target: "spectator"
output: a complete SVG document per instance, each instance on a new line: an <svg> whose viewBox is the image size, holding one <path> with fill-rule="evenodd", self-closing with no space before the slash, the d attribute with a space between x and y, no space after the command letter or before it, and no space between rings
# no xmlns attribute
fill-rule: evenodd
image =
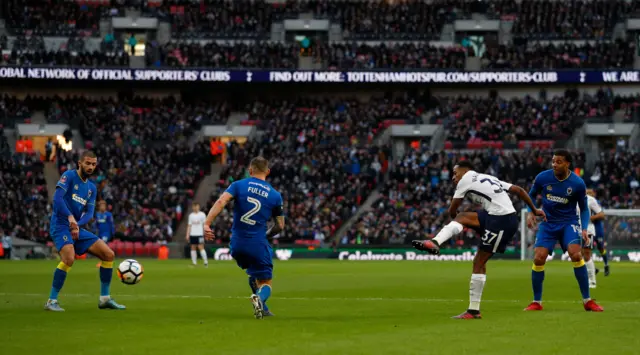
<svg viewBox="0 0 640 355"><path fill-rule="evenodd" d="M13 243L12 238L10 235L6 235L4 231L5 230L0 229L0 237L4 254L4 258L7 259L11 260L12 252L12 247Z"/></svg>

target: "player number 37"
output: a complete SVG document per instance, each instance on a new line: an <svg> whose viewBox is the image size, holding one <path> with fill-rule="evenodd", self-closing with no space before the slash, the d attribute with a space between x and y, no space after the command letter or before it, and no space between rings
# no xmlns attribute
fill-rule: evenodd
<svg viewBox="0 0 640 355"><path fill-rule="evenodd" d="M261 202L257 199L251 197L247 197L247 201L253 205L254 205L254 207L243 215L240 217L241 222L251 225L255 225L256 221L251 219L251 217L260 211L261 207Z"/></svg>

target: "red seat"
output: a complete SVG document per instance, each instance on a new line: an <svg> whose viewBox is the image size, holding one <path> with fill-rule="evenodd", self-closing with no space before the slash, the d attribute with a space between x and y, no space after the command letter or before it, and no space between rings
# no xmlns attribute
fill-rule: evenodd
<svg viewBox="0 0 640 355"><path fill-rule="evenodd" d="M134 245L134 254L137 256L146 256L146 253L142 242L135 242Z"/></svg>
<svg viewBox="0 0 640 355"><path fill-rule="evenodd" d="M124 255L128 257L133 256L134 248L134 244L131 242L127 242L129 241L125 242L124 243Z"/></svg>
<svg viewBox="0 0 640 355"><path fill-rule="evenodd" d="M119 240L114 240L114 251L116 255L120 256L124 255L124 244Z"/></svg>
<svg viewBox="0 0 640 355"><path fill-rule="evenodd" d="M156 242L151 244L150 255L157 258L160 247L160 244Z"/></svg>

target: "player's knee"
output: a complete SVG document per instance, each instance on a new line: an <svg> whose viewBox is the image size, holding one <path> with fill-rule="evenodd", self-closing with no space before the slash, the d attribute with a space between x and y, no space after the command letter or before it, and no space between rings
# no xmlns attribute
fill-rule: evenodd
<svg viewBox="0 0 640 355"><path fill-rule="evenodd" d="M535 265L540 266L545 265L547 257L547 255L541 254L536 254L534 257L534 261L533 261Z"/></svg>
<svg viewBox="0 0 640 355"><path fill-rule="evenodd" d="M112 261L115 259L115 255L114 251L109 248L107 248L104 252L102 256L102 261Z"/></svg>
<svg viewBox="0 0 640 355"><path fill-rule="evenodd" d="M61 255L61 261L68 267L72 267L74 263L75 259L75 255L71 256L65 255Z"/></svg>
<svg viewBox="0 0 640 355"><path fill-rule="evenodd" d="M569 251L568 253L570 258L572 261L573 262L578 262L583 259L581 258L583 257L581 252L579 251Z"/></svg>

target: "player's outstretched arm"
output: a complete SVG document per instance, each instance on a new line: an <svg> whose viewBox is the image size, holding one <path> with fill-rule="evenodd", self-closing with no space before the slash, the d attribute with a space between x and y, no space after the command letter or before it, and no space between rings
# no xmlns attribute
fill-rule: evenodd
<svg viewBox="0 0 640 355"><path fill-rule="evenodd" d="M451 219L455 219L458 213L458 210L464 200L463 198L454 198L456 197L452 198L451 204L448 211L451 218Z"/></svg>
<svg viewBox="0 0 640 355"><path fill-rule="evenodd" d="M543 218L546 222L546 217L545 213L541 209L537 209L533 201L528 193L521 187L516 185L512 185L509 189L508 192L515 195L526 204L534 215Z"/></svg>
<svg viewBox="0 0 640 355"><path fill-rule="evenodd" d="M603 211L600 212L591 216L590 219L592 222L601 221L605 219L605 215Z"/></svg>

